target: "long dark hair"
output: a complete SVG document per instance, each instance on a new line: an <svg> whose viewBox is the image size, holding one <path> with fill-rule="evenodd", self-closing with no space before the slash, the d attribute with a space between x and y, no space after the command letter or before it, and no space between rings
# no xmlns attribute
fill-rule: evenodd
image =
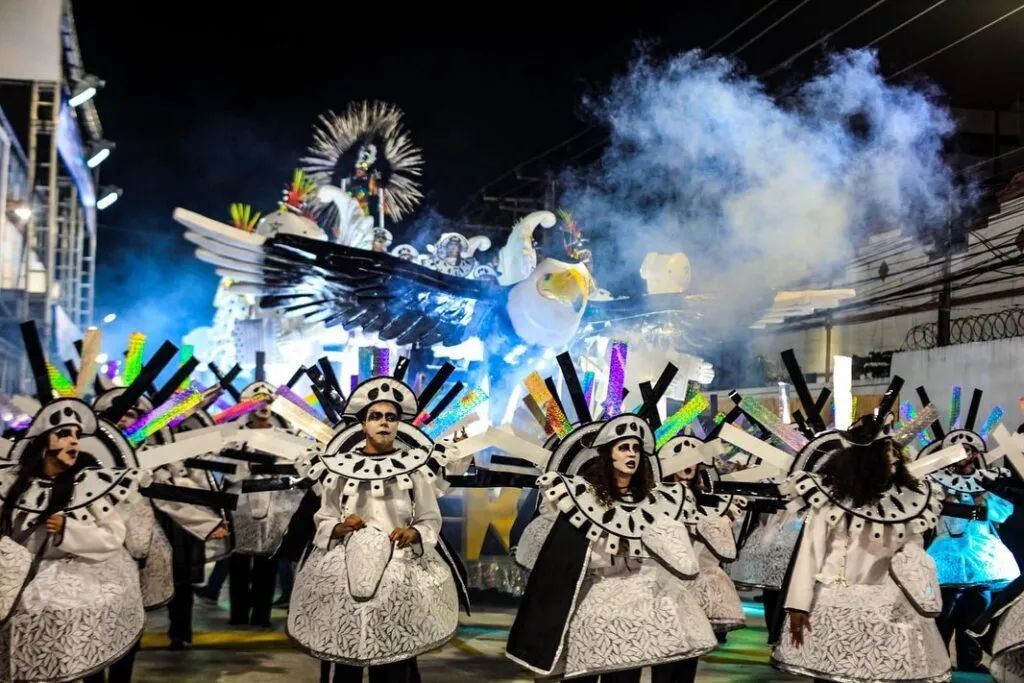
<svg viewBox="0 0 1024 683"><path fill-rule="evenodd" d="M622 499L615 482L615 472L611 453L614 442L601 446L597 449L599 455L584 466L579 474L593 485L598 500L604 505L609 506ZM639 466L631 478L629 486L629 492L634 502L638 502L648 495L657 485L652 467L648 456L641 452Z"/></svg>
<svg viewBox="0 0 1024 683"><path fill-rule="evenodd" d="M17 476L7 492L0 513L0 534L11 535L15 532L14 523L14 513L18 502L27 489L33 478L43 478L43 464L48 448L50 430L33 438L21 458ZM71 500L74 489L76 475L84 468L97 465L95 457L80 451L75 465L63 471L54 479L46 510L40 515L44 518L64 509Z"/></svg>
<svg viewBox="0 0 1024 683"><path fill-rule="evenodd" d="M831 456L821 467L822 483L831 490L841 499L848 499L854 506L859 507L876 502L890 486L920 490L919 482L908 472L899 447L890 439L880 439L864 445L853 445ZM888 461L889 447L896 449L898 456L895 472L890 473Z"/></svg>

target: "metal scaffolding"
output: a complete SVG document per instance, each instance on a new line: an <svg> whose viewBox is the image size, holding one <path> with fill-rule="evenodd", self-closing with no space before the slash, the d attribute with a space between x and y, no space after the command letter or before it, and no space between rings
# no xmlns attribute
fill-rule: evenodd
<svg viewBox="0 0 1024 683"><path fill-rule="evenodd" d="M41 80L17 73L18 68L31 69L38 60L24 59L25 67L17 67L18 59L8 59L9 68L0 78L0 105L14 124L21 146L28 193L18 200L31 209L31 215L21 223L0 214L0 220L22 235L18 274L0 285L0 393L27 392L31 386L27 365L23 362L18 324L24 320L35 319L48 353L58 358L57 330L69 330L69 324L81 332L94 322L96 243L93 197L83 198L87 188L94 195L98 177L95 169L86 169L85 159L91 143L102 139L102 128L92 99L73 109L67 104L76 86L85 79L70 0L46 0L38 5L21 4L32 11L22 16L49 22L55 39L51 49L60 49L60 72L48 72L48 77L60 80Z"/></svg>

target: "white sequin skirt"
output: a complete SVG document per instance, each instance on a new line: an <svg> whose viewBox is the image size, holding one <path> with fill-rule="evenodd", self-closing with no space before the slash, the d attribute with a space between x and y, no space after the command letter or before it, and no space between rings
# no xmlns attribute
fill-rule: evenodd
<svg viewBox="0 0 1024 683"><path fill-rule="evenodd" d="M631 669L696 657L714 649L718 644L713 630L696 596L694 582L682 582L656 567L645 565L641 570L617 574L607 577L588 576L569 626L564 653L566 678Z"/></svg>
<svg viewBox="0 0 1024 683"><path fill-rule="evenodd" d="M920 616L912 607L895 584L888 581L878 585L819 585L810 617L811 630L804 632L802 647L794 647L790 639L788 616L772 659L774 667L789 673L845 683L902 682L934 683L952 679L947 651L934 620Z"/></svg>
<svg viewBox="0 0 1024 683"><path fill-rule="evenodd" d="M695 581L695 592L706 615L716 633L722 633L744 628L746 620L741 600L731 579L719 565L710 567L702 567L700 573Z"/></svg>
<svg viewBox="0 0 1024 683"><path fill-rule="evenodd" d="M123 549L111 559L99 562L80 559L43 560L36 575L26 588L14 614L0 631L0 681L62 683L77 680L105 668L128 652L141 635L145 621L137 565Z"/></svg>
<svg viewBox="0 0 1024 683"><path fill-rule="evenodd" d="M765 523L759 525L752 531L742 547L736 560L728 565L726 571L737 587L747 589L771 589L778 590L782 585L802 527L802 517L796 514L784 511L772 515Z"/></svg>
<svg viewBox="0 0 1024 683"><path fill-rule="evenodd" d="M428 550L422 557L414 558L408 550L403 558L396 556L386 565L375 596L365 601L355 601L349 590L344 546L340 545L329 551L314 548L297 574L290 601L287 631L300 647L318 659L366 667L403 660L444 645L454 634L458 620L458 597L450 568L434 550Z"/></svg>
<svg viewBox="0 0 1024 683"><path fill-rule="evenodd" d="M992 660L989 666L990 672L997 683L1024 683L1024 600L1017 600L1002 617L992 643Z"/></svg>

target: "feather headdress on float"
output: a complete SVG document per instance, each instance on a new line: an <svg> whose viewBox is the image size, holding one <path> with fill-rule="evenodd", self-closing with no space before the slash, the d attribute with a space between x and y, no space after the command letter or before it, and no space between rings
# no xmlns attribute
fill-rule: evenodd
<svg viewBox="0 0 1024 683"><path fill-rule="evenodd" d="M314 129L314 141L301 161L304 169L317 184L341 187L356 193L376 194L378 189L382 191L384 212L396 222L416 207L423 195L416 179L421 173L423 161L420 149L415 146L402 122L403 112L389 103L365 102L350 104L341 116L332 112L320 117L321 125ZM354 179L360 180L360 187L345 188ZM325 206L325 214L333 210L333 206Z"/></svg>

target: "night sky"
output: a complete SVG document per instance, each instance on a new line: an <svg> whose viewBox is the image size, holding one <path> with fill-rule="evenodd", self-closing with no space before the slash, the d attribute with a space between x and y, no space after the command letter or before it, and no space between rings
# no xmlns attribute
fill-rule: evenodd
<svg viewBox="0 0 1024 683"><path fill-rule="evenodd" d="M608 11L565 9L553 5L477 4L472 11L437 10L417 16L402 14L397 5L323 2L278 3L258 11L253 3L181 2L150 5L144 18L135 3L77 1L75 13L85 67L108 82L95 100L108 138L118 147L101 168L101 183L122 186L124 197L100 216L97 318L114 311L121 318L106 329L113 349L133 328L177 342L192 327L210 323L216 278L212 267L197 261L170 213L177 205L225 220L230 202L241 201L271 211L310 139L317 115L365 99L381 99L403 108L414 142L424 150L424 207L451 219L488 182L588 126L583 98L601 95L610 78L625 71L641 44L658 56L711 45L764 4L773 5L714 49L729 55L799 4L798 0L764 3L751 1L683 2L670 12L656 4L610 5ZM1024 88L1016 46L1024 30L1023 10L902 77L935 79L955 105L1006 108ZM899 70L1021 4L1016 0L945 0L939 7L879 44L883 73ZM763 73L873 4L875 0L809 0L790 17L738 54L753 74ZM826 49L860 47L936 2L932 0L889 0L770 78L766 85L778 93L812 73Z"/></svg>

